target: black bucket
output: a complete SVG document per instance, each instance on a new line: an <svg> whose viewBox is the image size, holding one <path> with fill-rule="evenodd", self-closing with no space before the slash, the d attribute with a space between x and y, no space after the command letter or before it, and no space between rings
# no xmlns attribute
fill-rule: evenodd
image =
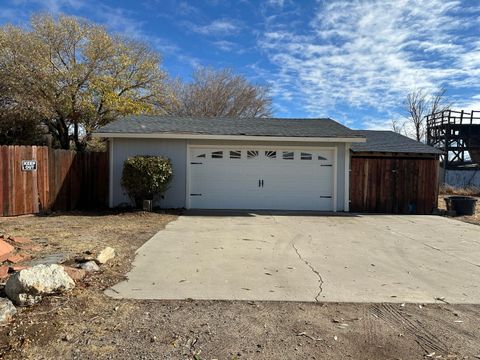
<svg viewBox="0 0 480 360"><path fill-rule="evenodd" d="M447 207L447 211L455 211L457 215L475 215L475 210L477 199L472 197L462 196L449 196L444 199Z"/></svg>

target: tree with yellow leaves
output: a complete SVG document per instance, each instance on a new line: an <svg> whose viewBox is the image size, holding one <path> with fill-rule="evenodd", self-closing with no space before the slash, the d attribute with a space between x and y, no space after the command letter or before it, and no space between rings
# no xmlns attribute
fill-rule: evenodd
<svg viewBox="0 0 480 360"><path fill-rule="evenodd" d="M34 113L41 120L52 136L56 146L67 149L73 144L77 150L83 150L92 131L122 115L145 113L165 113L166 105L174 102L167 96L165 83L166 75L160 66L161 60L158 54L145 44L108 33L104 27L73 17L61 15L57 18L47 15L36 15L30 19L30 29L9 25L0 28L0 81L7 90L0 95L8 97L8 110Z"/></svg>

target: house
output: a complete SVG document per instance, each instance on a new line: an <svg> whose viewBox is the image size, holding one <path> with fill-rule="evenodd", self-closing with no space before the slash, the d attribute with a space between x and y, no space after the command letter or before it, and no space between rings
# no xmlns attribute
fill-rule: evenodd
<svg viewBox="0 0 480 360"><path fill-rule="evenodd" d="M354 157L357 152L364 155L370 151L382 152L378 141L368 142L369 133L352 130L331 119L292 119L258 118L247 119L166 117L154 116L128 116L113 122L99 129L94 136L109 138L110 181L109 206L114 207L130 201L121 186L123 163L128 157L138 155L155 155L169 157L172 163L174 176L170 187L162 201L162 207L196 209L244 209L350 211L350 173L351 153ZM399 135L404 143L409 141L414 153L427 152L432 148Z"/></svg>

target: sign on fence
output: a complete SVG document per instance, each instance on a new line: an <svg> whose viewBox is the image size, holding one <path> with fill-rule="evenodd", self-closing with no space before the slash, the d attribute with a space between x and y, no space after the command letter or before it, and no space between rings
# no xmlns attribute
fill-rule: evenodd
<svg viewBox="0 0 480 360"><path fill-rule="evenodd" d="M22 171L36 171L37 169L37 161L35 160L22 160L21 165Z"/></svg>

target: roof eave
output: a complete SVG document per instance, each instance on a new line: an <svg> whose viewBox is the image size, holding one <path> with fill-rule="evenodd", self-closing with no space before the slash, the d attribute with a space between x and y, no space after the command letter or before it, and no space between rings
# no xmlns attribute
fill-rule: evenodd
<svg viewBox="0 0 480 360"><path fill-rule="evenodd" d="M136 138L165 139L188 139L211 140L232 140L255 141L305 142L337 142L360 143L366 142L366 138L354 136L354 137L347 136L331 137L314 137L270 136L229 135L218 135L196 134L174 133L128 133L124 132L120 133L114 132L96 132L91 135L97 138Z"/></svg>
<svg viewBox="0 0 480 360"><path fill-rule="evenodd" d="M352 153L357 154L372 154L370 155L379 154L390 154L411 155L424 155L439 156L444 154L441 152L433 152L417 150L416 151L412 150L406 150L402 151L394 150L385 150L387 149L379 150L358 150L350 149Z"/></svg>

